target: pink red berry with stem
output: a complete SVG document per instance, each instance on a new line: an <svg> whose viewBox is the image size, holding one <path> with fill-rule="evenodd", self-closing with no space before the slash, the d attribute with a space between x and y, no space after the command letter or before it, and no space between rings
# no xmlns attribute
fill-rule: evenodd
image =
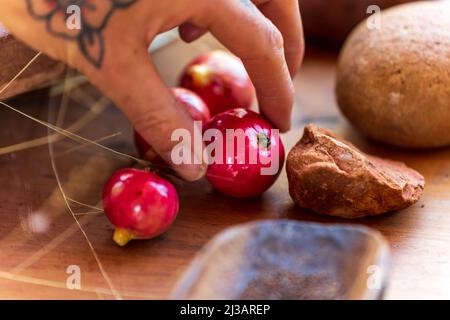
<svg viewBox="0 0 450 320"><path fill-rule="evenodd" d="M243 64L238 58L224 51L217 50L200 56L195 59L187 66L180 79L180 86L187 88L197 93L205 102L208 106L212 116L232 108L250 108L253 102L256 98L255 89Z"/></svg>
<svg viewBox="0 0 450 320"><path fill-rule="evenodd" d="M150 239L158 236L165 232L172 224L175 220L179 209L179 204L178 195L173 185L153 172L127 168L118 171L112 175L104 187L103 198L104 211L109 220L115 227L113 239L118 245L123 246L133 239Z"/></svg>
<svg viewBox="0 0 450 320"><path fill-rule="evenodd" d="M275 182L283 166L285 155L284 147L277 130L259 114L249 110L239 108L224 112L214 117L205 128L205 133L210 129L217 129L220 133L222 143L215 143L213 138L207 145L214 143L214 147L218 147L218 151L211 147L211 162L208 166L207 173L207 178L215 189L229 196L240 198L254 197L263 193ZM237 137L239 130L245 134L240 144Z"/></svg>

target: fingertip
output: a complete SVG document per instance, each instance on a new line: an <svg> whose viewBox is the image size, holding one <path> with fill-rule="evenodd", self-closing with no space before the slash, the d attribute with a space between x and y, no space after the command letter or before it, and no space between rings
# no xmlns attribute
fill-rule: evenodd
<svg viewBox="0 0 450 320"><path fill-rule="evenodd" d="M278 123L275 123L275 124L277 128L281 133L285 133L289 131L291 128L291 121L290 116L288 119L282 120L278 120Z"/></svg>
<svg viewBox="0 0 450 320"><path fill-rule="evenodd" d="M178 31L179 31L180 38L184 41L188 43L190 43L198 39L204 35L207 31L206 29L198 27L190 23L185 23L181 25L180 26Z"/></svg>
<svg viewBox="0 0 450 320"><path fill-rule="evenodd" d="M172 157L172 152L170 151L165 153L159 154L166 162L170 164L170 165L180 177L187 181L193 182L201 179L206 174L207 168L204 162L200 159L198 157L193 150L194 162L192 163L184 163L174 164Z"/></svg>
<svg viewBox="0 0 450 320"><path fill-rule="evenodd" d="M294 98L292 95L292 101L290 96L288 100L285 104L279 105L275 105L271 104L270 106L266 105L262 108L260 107L261 112L266 118L270 120L275 127L282 133L288 132L291 128L292 124L292 113L294 105Z"/></svg>
<svg viewBox="0 0 450 320"><path fill-rule="evenodd" d="M180 166L175 166L174 168L181 177L187 181L192 182L198 181L206 175L207 167L204 165L184 165Z"/></svg>
<svg viewBox="0 0 450 320"><path fill-rule="evenodd" d="M166 163L170 164L170 165L180 177L187 181L196 181L205 176L207 170L207 166L203 156L204 145L201 136L202 138L201 128L195 125L191 118L186 111L186 110L178 105L180 114L186 122L183 130L185 133L180 136L174 137L172 134L171 141L177 141L175 145L174 143L170 148L160 152L160 155ZM184 131L188 128L188 132ZM197 140L199 136L201 140ZM189 157L185 157L188 153ZM183 156L179 157L181 153Z"/></svg>
<svg viewBox="0 0 450 320"><path fill-rule="evenodd" d="M289 120L285 125L280 127L280 129L279 129L281 133L285 133L289 131L290 131L291 127L291 121Z"/></svg>
<svg viewBox="0 0 450 320"><path fill-rule="evenodd" d="M305 46L304 41L301 41L301 43L285 48L285 53L286 59L291 77L292 79L295 77L299 70L303 62L305 50Z"/></svg>

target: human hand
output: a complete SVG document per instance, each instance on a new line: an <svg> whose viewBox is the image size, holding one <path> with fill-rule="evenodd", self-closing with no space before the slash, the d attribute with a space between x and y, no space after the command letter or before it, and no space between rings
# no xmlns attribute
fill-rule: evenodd
<svg viewBox="0 0 450 320"><path fill-rule="evenodd" d="M256 88L261 112L279 128L283 131L289 130L291 112L294 96L291 75L295 74L302 60L304 46L298 0L173 0L169 1L105 0L0 0L0 19L15 36L31 46L57 59L62 60L84 73L100 90L120 107L136 129L167 162L171 163L171 150L177 144L170 139L173 130L184 128L194 137L192 120L184 109L178 105L173 96L158 74L148 55L147 48L157 34L181 25L180 32L183 39L190 42L208 30L232 52L242 60ZM187 180L195 180L203 176L206 170L204 165L174 165L175 170ZM81 10L81 28L68 29L67 8L76 4ZM201 162L203 156L193 149L193 156Z"/></svg>

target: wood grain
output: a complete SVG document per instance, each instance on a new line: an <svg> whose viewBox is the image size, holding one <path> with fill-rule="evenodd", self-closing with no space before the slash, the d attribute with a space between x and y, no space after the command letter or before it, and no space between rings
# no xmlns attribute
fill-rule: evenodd
<svg viewBox="0 0 450 320"><path fill-rule="evenodd" d="M55 83L63 78L67 70L65 64L51 59L45 55L41 55L15 82L0 94L0 99L5 99L36 89L45 87ZM37 53L16 39L6 31L0 23L0 90L2 90L8 83Z"/></svg>
<svg viewBox="0 0 450 320"><path fill-rule="evenodd" d="M335 64L335 56L309 49L308 56L295 82L297 93L293 129L283 137L286 148L290 149L300 137L304 124L312 122L330 129L344 136L366 152L403 161L423 174L427 181L424 196L420 202L405 211L350 222L376 228L388 239L393 255L393 267L386 299L431 299L450 298L450 214L450 150L410 151L387 147L367 141L349 126L338 112L333 95ZM1 179L0 206L0 298L25 298L114 299L83 236L74 224L74 220L62 200L50 162L48 145L0 156ZM289 196L286 175L284 171L276 184L260 198L248 200L235 200L214 192L205 180L194 183L174 181L180 195L181 208L178 220L166 234L152 241L136 241L123 248L114 245L111 239L113 229L102 213L78 217L115 288L126 299L166 298L195 255L209 239L227 227L256 220L285 218L303 221L348 223L349 221L321 216L295 206ZM118 168L134 164L127 159L118 157L92 146L79 147L79 143L64 139L54 144L55 160L62 184L68 196L83 203L98 207L101 197L101 190L106 177ZM110 106L100 115L88 123L77 133L94 140L120 132L118 136L101 143L126 153L135 153L130 125L116 108ZM173 86L184 64L197 54L219 46L211 38L207 37L190 45L176 42L154 54L154 60L167 83ZM48 135L47 129L2 107L0 113L2 124L0 131L1 147ZM12 100L10 104L41 119L54 121L64 99L60 97L48 97L46 90ZM63 126L69 126L89 110L91 105L70 97ZM78 265L81 270L81 290L66 290L66 270L69 265ZM99 94L88 85L77 89L97 98ZM88 212L93 210L73 203L73 210L79 213Z"/></svg>

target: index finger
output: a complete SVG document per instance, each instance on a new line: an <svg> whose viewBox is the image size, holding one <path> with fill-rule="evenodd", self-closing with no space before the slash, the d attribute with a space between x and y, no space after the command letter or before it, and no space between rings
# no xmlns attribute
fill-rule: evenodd
<svg viewBox="0 0 450 320"><path fill-rule="evenodd" d="M289 131L291 114L294 98L294 89L284 54L284 45L283 38L280 32L256 7L251 1L225 1L214 2L214 10L208 10L207 26L213 35L242 60L249 74L256 89L260 110L270 121L282 131Z"/></svg>
<svg viewBox="0 0 450 320"><path fill-rule="evenodd" d="M256 4L261 3L258 7L264 15L272 21L282 34L284 39L284 47L286 60L292 77L295 75L299 68L303 59L304 51L304 40L302 23L298 0L254 0Z"/></svg>

